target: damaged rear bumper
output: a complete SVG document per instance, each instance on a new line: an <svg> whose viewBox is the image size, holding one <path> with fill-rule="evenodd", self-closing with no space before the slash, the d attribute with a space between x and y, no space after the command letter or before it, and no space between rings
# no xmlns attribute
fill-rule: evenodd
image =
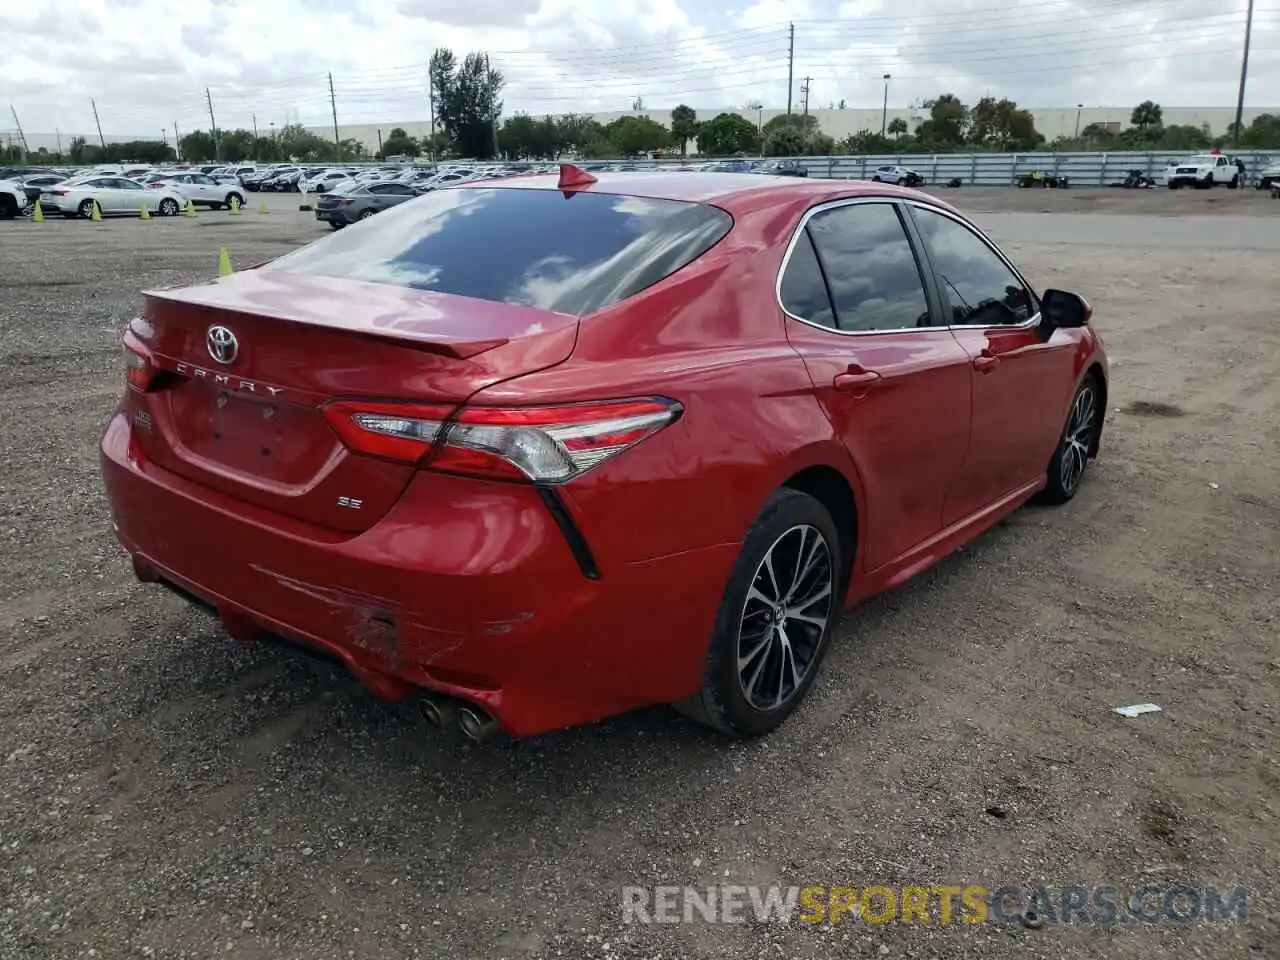
<svg viewBox="0 0 1280 960"><path fill-rule="evenodd" d="M318 648L338 657L377 696L397 701L427 689L483 705L510 734L521 736L582 723L643 705L678 700L696 690L719 599L737 550L730 545L630 564L599 556L600 579L587 578L535 487L418 473L393 509L369 530L354 536L316 527L255 507L165 471L136 454L127 417L116 415L102 437L101 464L116 533L142 581L163 583L216 613L230 635L247 641L268 633Z"/></svg>

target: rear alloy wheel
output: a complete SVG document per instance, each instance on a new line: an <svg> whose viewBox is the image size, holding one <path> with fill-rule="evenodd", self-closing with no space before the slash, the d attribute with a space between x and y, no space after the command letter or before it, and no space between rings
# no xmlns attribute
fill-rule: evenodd
<svg viewBox="0 0 1280 960"><path fill-rule="evenodd" d="M93 199L86 199L79 204L78 209L78 215L84 219L89 219L92 217L95 205Z"/></svg>
<svg viewBox="0 0 1280 960"><path fill-rule="evenodd" d="M1060 504L1072 499L1078 490L1095 447L1102 415L1099 384L1095 377L1090 376L1080 385L1073 399L1059 444L1050 462L1047 472L1047 485L1040 498L1047 503Z"/></svg>
<svg viewBox="0 0 1280 960"><path fill-rule="evenodd" d="M158 211L161 216L176 216L179 211L179 206L177 202L169 197L160 201L158 207Z"/></svg>
<svg viewBox="0 0 1280 960"><path fill-rule="evenodd" d="M815 678L839 614L844 566L837 529L828 511L816 499L798 490L782 489L771 498L745 540L723 598L708 653L701 692L675 706L688 717L734 737L755 737L774 730L802 703Z"/></svg>
<svg viewBox="0 0 1280 960"><path fill-rule="evenodd" d="M364 220L369 218L373 216L376 212L373 208L367 208L359 213L359 219Z"/></svg>
<svg viewBox="0 0 1280 960"><path fill-rule="evenodd" d="M227 195L225 203L225 207L232 208L233 202L240 207L243 208L244 204L244 199L239 193L232 192Z"/></svg>

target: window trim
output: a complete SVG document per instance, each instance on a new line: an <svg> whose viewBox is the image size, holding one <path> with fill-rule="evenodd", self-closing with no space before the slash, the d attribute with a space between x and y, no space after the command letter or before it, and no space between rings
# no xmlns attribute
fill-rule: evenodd
<svg viewBox="0 0 1280 960"><path fill-rule="evenodd" d="M948 211L929 204L906 200L906 206L927 211L945 217L971 233L992 253L996 256L1021 284L1031 298L1035 309L1028 319L1018 324L949 324L949 329L990 329L1013 330L1030 329L1039 326L1041 322L1040 298L1036 290L1014 265L980 229ZM941 285L937 283L937 271L934 262L934 252L924 229L915 222L914 210L909 210L908 214L917 232L929 263L930 272L934 275L939 297L945 298L945 305L952 303Z"/></svg>
<svg viewBox="0 0 1280 960"><path fill-rule="evenodd" d="M941 215L970 230L1019 280L1035 301L1036 311L1024 324L998 325L1000 329L1011 330L1031 329L1041 324L1039 295L1022 274L985 234L956 215L938 206L913 199L884 196L860 196L825 201L807 209L793 230L786 247L774 284L775 303L787 318L825 332L845 337L866 336L886 336L965 329L994 329L992 324L953 324L880 330L842 330L821 325L790 312L782 302L781 285L799 237L804 235L809 221L819 213L848 206L875 203L885 203L905 208L898 213L905 214L904 233L915 254L924 256L927 275L922 277L931 311L944 305L933 301L941 296L931 251L923 232L916 224L910 208L917 208Z"/></svg>

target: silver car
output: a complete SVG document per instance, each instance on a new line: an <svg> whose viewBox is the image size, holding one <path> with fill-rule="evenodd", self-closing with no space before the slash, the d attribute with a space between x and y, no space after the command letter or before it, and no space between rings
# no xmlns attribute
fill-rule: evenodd
<svg viewBox="0 0 1280 960"><path fill-rule="evenodd" d="M367 219L378 212L418 196L420 192L407 184L396 181L381 181L362 184L342 185L327 193L320 195L316 202L315 213L316 219L327 223L335 230L359 220Z"/></svg>

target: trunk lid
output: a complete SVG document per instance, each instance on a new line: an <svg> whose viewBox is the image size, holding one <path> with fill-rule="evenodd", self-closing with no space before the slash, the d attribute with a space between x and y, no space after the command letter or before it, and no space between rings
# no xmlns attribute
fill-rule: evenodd
<svg viewBox="0 0 1280 960"><path fill-rule="evenodd" d="M142 455L178 475L270 511L337 530L356 533L374 524L398 499L416 468L350 452L327 423L320 405L335 398L459 404L481 387L563 362L573 350L578 318L533 308L391 286L283 272L249 270L205 285L144 293L144 309L128 330L164 373L150 392L133 396L146 413L136 433Z"/></svg>

